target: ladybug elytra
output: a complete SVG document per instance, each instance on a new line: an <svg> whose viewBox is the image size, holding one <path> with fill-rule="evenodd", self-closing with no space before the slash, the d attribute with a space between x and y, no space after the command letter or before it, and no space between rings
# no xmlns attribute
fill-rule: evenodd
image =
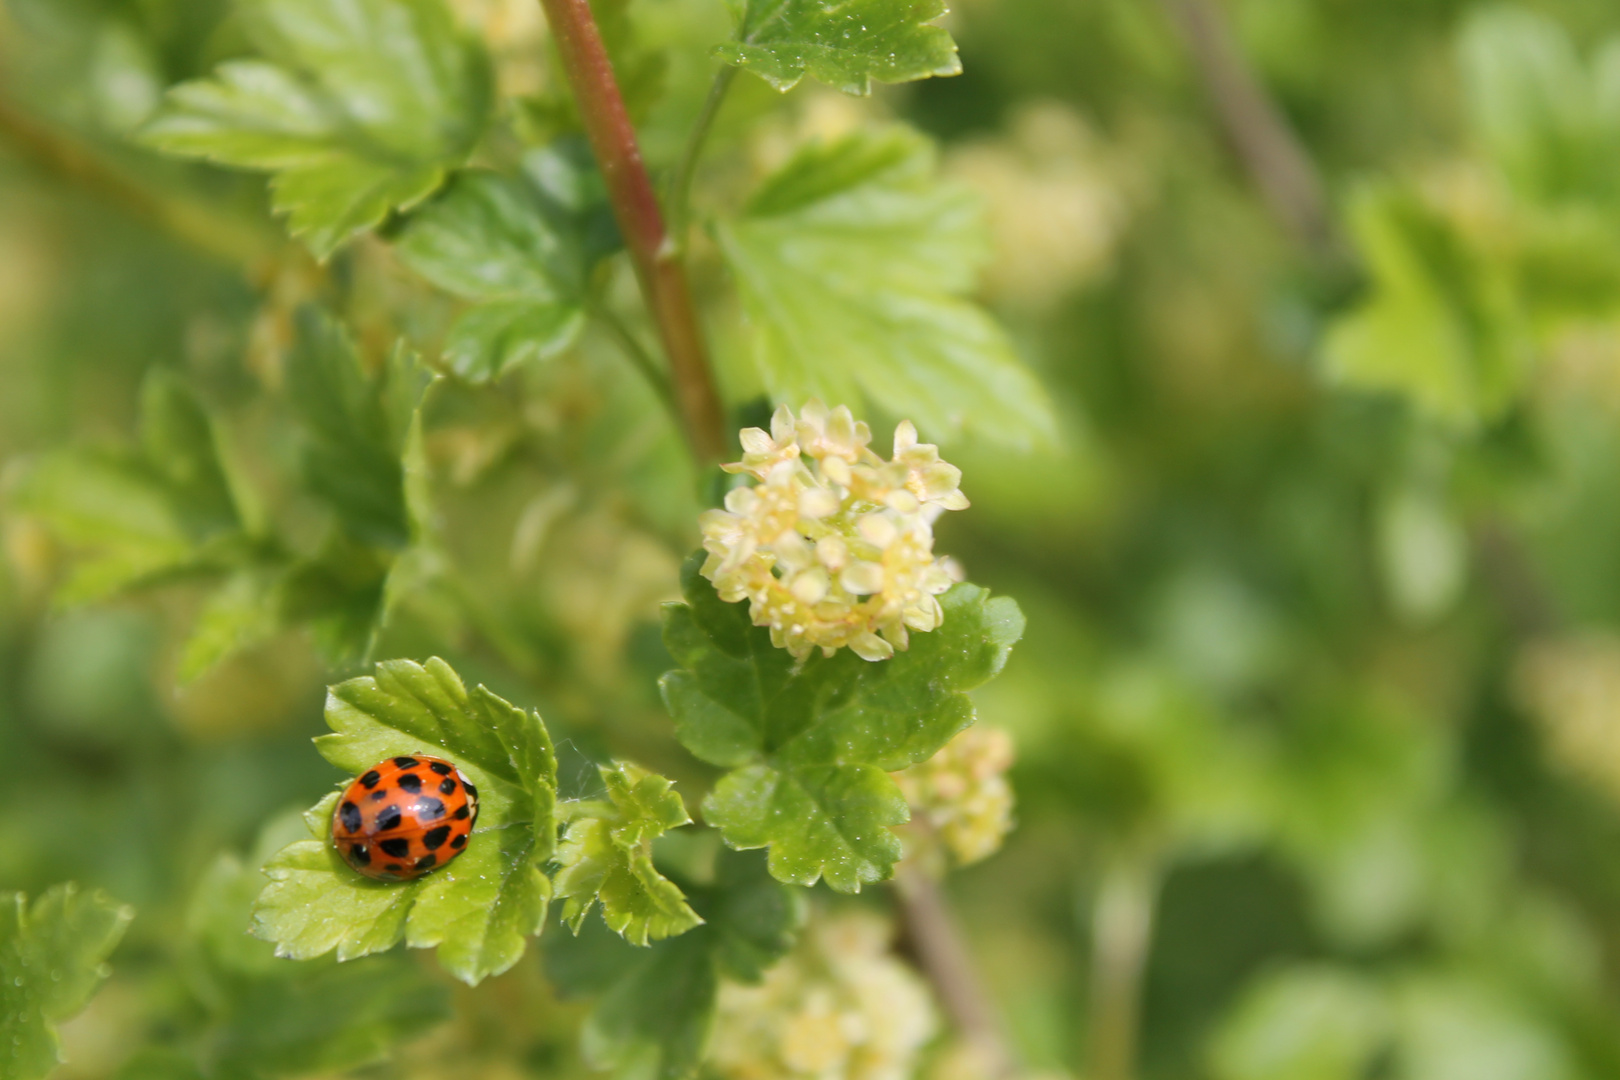
<svg viewBox="0 0 1620 1080"><path fill-rule="evenodd" d="M335 848L349 866L367 877L388 881L411 880L449 862L465 848L478 815L478 791L454 765L441 759L419 755L388 758L355 779L344 792L333 813L332 837Z"/></svg>

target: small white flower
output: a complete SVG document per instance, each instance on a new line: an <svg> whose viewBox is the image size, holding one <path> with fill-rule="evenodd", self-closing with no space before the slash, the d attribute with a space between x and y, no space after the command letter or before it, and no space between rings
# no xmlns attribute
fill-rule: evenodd
<svg viewBox="0 0 1620 1080"><path fill-rule="evenodd" d="M769 432L753 427L740 432L744 460L724 466L727 471L752 477L756 484L728 492L724 510L709 510L699 519L707 558L702 571L728 603L748 599L753 624L770 629L773 642L802 658L818 647L828 656L846 646L867 660L884 660L908 646L908 631L931 632L943 619L938 597L961 577L953 563L934 557L932 525L940 513L969 505L959 489L960 471L939 458L936 446L918 443L915 426L903 421L895 432L894 457L886 462L870 449L871 431L844 406L832 409L811 400L797 417L786 406L776 409Z"/></svg>

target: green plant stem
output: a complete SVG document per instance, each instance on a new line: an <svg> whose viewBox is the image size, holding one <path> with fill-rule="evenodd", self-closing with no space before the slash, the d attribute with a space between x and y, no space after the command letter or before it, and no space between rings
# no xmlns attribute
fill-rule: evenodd
<svg viewBox="0 0 1620 1080"><path fill-rule="evenodd" d="M690 193L694 175L715 120L736 77L739 68L726 63L717 72L688 137L680 159L671 180L666 200L671 223L671 233L677 244L684 246L690 207Z"/></svg>
<svg viewBox="0 0 1620 1080"><path fill-rule="evenodd" d="M996 1080L1011 1077L1019 1071L1018 1061L1004 1038L995 1010L984 989L964 938L939 882L925 870L904 860L896 868L893 886L898 898L905 935L950 1022L977 1059L984 1075Z"/></svg>
<svg viewBox="0 0 1620 1080"><path fill-rule="evenodd" d="M652 356L640 341L616 314L604 308L596 307L591 310L591 315L612 337L633 365L646 380L677 424L681 423L681 413L668 378Z"/></svg>
<svg viewBox="0 0 1620 1080"><path fill-rule="evenodd" d="M1142 983L1150 948L1158 888L1157 862L1150 856L1135 850L1117 853L1106 866L1096 894L1091 920L1092 962L1088 1024L1088 1080L1131 1080L1135 1075Z"/></svg>
<svg viewBox="0 0 1620 1080"><path fill-rule="evenodd" d="M685 435L700 465L720 462L726 455L725 419L707 359L706 349L682 259L668 232L604 45L587 0L540 0L555 40L569 84L606 185L614 213L634 265L642 293L658 330L668 361Z"/></svg>
<svg viewBox="0 0 1620 1080"><path fill-rule="evenodd" d="M199 252L238 266L251 267L269 258L285 246L277 238L237 218L221 214L198 202L167 199L120 171L91 149L37 122L0 97L0 140L39 170L90 193L137 218L151 222Z"/></svg>

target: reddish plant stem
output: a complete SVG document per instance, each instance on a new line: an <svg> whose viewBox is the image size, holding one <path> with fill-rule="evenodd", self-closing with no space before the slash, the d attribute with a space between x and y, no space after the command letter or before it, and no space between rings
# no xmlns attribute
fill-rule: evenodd
<svg viewBox="0 0 1620 1080"><path fill-rule="evenodd" d="M1214 110L1232 146L1275 217L1306 247L1326 257L1336 254L1337 241L1320 174L1288 120L1246 60L1216 0L1160 0L1163 7L1182 34Z"/></svg>
<svg viewBox="0 0 1620 1080"><path fill-rule="evenodd" d="M964 937L940 883L922 869L904 861L897 866L893 885L899 904L905 938L935 992L953 1028L978 1059L984 1074L994 1080L1004 1080L1017 1074L1020 1065L1003 1035L995 1008L986 993Z"/></svg>
<svg viewBox="0 0 1620 1080"><path fill-rule="evenodd" d="M674 390L689 443L700 465L722 461L726 453L724 415L707 360L706 350L678 246L672 243L603 42L587 0L540 0L560 53L563 68L606 185L613 210L633 263L643 296L656 325L669 362Z"/></svg>

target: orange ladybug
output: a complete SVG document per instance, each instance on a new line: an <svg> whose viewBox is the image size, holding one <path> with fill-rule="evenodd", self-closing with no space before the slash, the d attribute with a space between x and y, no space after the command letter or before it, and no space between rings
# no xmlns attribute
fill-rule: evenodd
<svg viewBox="0 0 1620 1080"><path fill-rule="evenodd" d="M360 775L344 791L332 819L332 840L339 854L355 870L368 877L388 881L411 880L445 864L465 849L478 814L478 794L474 785L450 763L430 756L394 756Z"/></svg>

